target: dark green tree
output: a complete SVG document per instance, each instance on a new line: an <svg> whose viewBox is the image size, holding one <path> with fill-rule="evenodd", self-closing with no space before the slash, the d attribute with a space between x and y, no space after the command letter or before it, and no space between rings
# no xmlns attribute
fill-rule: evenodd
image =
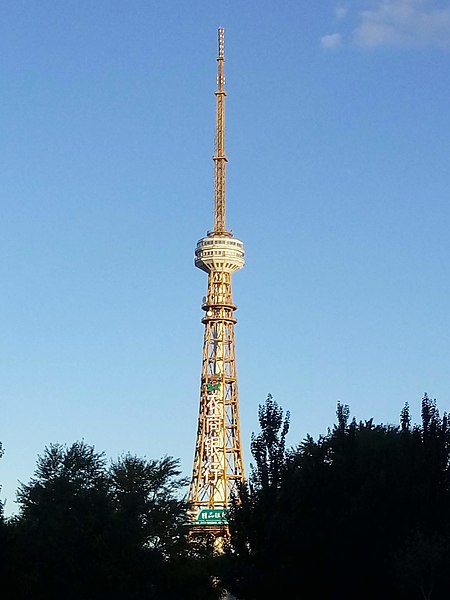
<svg viewBox="0 0 450 600"><path fill-rule="evenodd" d="M309 436L297 447L286 453L278 470L279 478L276 486L270 486L268 477L255 478L241 490L241 496L231 512L231 543L224 565L226 587L240 599L269 598L283 589L295 589L298 598L312 589L317 597L335 600L353 595L376 599L448 598L450 590L446 573L449 567L450 496L449 483L450 431L447 416L440 417L435 402L425 396L422 401L422 423L412 427L408 406L402 409L400 427L353 420L347 406L339 404L337 408L337 424L316 440ZM280 421L277 417L271 424L281 432ZM270 489L270 497L263 492L264 488Z"/></svg>
<svg viewBox="0 0 450 600"><path fill-rule="evenodd" d="M50 445L38 459L35 473L29 484L21 484L18 494L20 513L9 525L12 542L9 569L12 579L9 587L14 588L17 600L61 599L72 600L138 600L217 599L220 591L211 583L211 565L189 543L186 524L186 506L181 496L185 480L181 477L178 461L170 457L150 460L126 454L108 466L104 455L83 442L76 442L68 447L56 444Z"/></svg>
<svg viewBox="0 0 450 600"><path fill-rule="evenodd" d="M108 586L108 570L105 564L111 542L111 510L107 476L105 470L106 460L103 454L83 442L76 442L68 447L57 444L50 445L38 459L34 476L28 484L21 484L17 496L20 509L19 515L12 524L16 546L16 559L15 570L17 574L18 597L31 598L83 598L88 589L93 598Z"/></svg>
<svg viewBox="0 0 450 600"><path fill-rule="evenodd" d="M134 543L138 547L156 550L167 558L177 553L178 545L186 536L186 505L179 492L185 487L187 480L181 477L179 461L167 456L157 460L150 460L127 454L113 462L108 472L113 505L118 519L122 521L128 535L135 537Z"/></svg>
<svg viewBox="0 0 450 600"><path fill-rule="evenodd" d="M157 598L163 600L175 600L181 597L194 600L201 598L215 600L218 596L218 591L211 583L210 555L198 553L189 541L186 519L187 506L180 493L186 484L186 479L181 477L179 461L167 456L157 460L150 460L127 454L113 462L108 472L118 549L114 570L115 578L114 587L120 598Z"/></svg>
<svg viewBox="0 0 450 600"><path fill-rule="evenodd" d="M258 415L260 432L251 436L251 451L255 464L251 466L249 482L241 486L239 496L233 503L229 515L229 524L232 542L222 562L222 577L226 589L239 597L248 598L264 598L277 593L275 579L272 575L272 554L274 550L271 546L273 539L270 533L270 529L277 526L277 519L274 512L282 483L286 466L286 436L289 430L289 412L284 415L283 410L269 394L264 404L259 406Z"/></svg>
<svg viewBox="0 0 450 600"><path fill-rule="evenodd" d="M275 493L279 487L285 462L285 441L289 428L289 411L283 418L283 411L269 393L264 404L259 406L258 417L261 432L257 435L252 434L251 441L251 452L256 465L251 465L251 473L250 484L255 491L266 494Z"/></svg>

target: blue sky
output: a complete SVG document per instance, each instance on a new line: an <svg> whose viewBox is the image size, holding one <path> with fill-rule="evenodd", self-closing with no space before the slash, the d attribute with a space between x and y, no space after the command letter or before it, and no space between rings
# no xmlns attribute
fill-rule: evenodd
<svg viewBox="0 0 450 600"><path fill-rule="evenodd" d="M190 474L195 440L202 344L201 300L206 290L206 275L193 267L193 248L212 223L217 26L225 27L227 110L227 225L245 242L247 265L233 280L238 322L236 329L241 421L246 463L251 432L257 430L257 409L269 392L291 415L290 444L296 444L308 433L317 436L334 423L337 401L348 403L356 418L394 424L405 401L410 403L415 422L420 418L420 400L425 390L445 410L450 409L450 266L450 2L434 0L285 1L233 1L67 0L63 2L7 0L0 9L0 275L3 289L0 298L0 438L6 451L0 462L0 497L7 500L6 513L14 512L16 482L30 479L37 455L51 442L71 443L81 438L113 458L126 451L154 458L167 453L180 458L184 473Z"/></svg>

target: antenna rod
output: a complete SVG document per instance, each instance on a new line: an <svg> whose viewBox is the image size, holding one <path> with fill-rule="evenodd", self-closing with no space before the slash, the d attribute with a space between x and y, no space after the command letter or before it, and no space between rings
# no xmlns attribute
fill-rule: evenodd
<svg viewBox="0 0 450 600"><path fill-rule="evenodd" d="M226 231L225 224L225 195L226 173L226 165L227 159L225 155L225 99L226 93L224 89L225 80L224 73L224 30L222 27L218 29L218 55L217 59L218 65L217 83L218 87L215 93L216 97L216 129L215 154L213 158L215 166L215 197L214 220L214 232L217 234L222 234Z"/></svg>

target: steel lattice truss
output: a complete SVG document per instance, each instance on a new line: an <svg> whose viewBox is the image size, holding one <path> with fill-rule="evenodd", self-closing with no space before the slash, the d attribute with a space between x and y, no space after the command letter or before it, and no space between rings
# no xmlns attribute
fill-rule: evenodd
<svg viewBox="0 0 450 600"><path fill-rule="evenodd" d="M193 530L210 532L220 536L226 528L226 512L232 495L236 493L238 482L242 482L244 478L239 421L234 329L236 321L234 314L236 307L233 303L231 278L232 273L244 267L244 250L242 242L233 236L225 227L225 173L227 159L225 153L225 98L223 65L224 61L224 30L219 28L219 44L216 101L216 139L214 160L215 172L214 229L198 242L195 254L195 263L197 267L208 273L208 290L202 307L206 314L201 322L205 325L200 396L200 404L192 479L189 492L190 516Z"/></svg>

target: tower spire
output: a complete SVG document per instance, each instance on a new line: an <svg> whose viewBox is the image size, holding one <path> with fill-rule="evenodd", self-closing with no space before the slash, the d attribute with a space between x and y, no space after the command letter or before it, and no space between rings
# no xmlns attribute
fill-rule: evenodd
<svg viewBox="0 0 450 600"><path fill-rule="evenodd" d="M226 196L226 165L227 159L225 153L225 101L226 93L224 87L225 83L224 70L224 30L222 27L218 29L218 53L217 60L218 66L216 100L216 125L215 154L213 158L215 165L215 188L214 192L215 196L214 215L214 232L218 234L222 234L226 231L225 222Z"/></svg>

